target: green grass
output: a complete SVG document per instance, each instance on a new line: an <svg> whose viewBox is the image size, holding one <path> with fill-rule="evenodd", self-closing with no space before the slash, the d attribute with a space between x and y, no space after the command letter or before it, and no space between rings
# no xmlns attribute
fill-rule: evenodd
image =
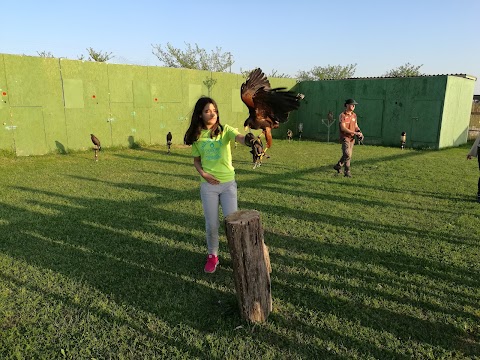
<svg viewBox="0 0 480 360"><path fill-rule="evenodd" d="M264 165L252 171L250 154L244 146L233 149L239 192L239 208L260 210L272 266L273 311L265 324L252 325L241 320L234 288L232 264L224 234L221 239L221 265L215 274L202 273L206 254L203 213L199 196L199 178L193 166L189 148L175 148L169 157L164 147L101 151L97 164L93 160L93 152L22 158L0 157L0 357L4 359L208 359L453 359L480 358L480 205L475 202L478 173L476 160L466 161L467 146L439 151L420 151L372 146L355 146L352 164L353 179L335 176L332 166L340 156L340 145L303 141L288 142L276 140Z"/></svg>

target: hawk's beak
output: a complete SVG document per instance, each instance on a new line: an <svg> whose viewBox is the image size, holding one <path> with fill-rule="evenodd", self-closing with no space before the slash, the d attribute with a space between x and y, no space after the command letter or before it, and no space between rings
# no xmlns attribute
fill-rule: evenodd
<svg viewBox="0 0 480 360"><path fill-rule="evenodd" d="M250 127L249 126L245 126L244 129L245 132L249 132L250 131Z"/></svg>

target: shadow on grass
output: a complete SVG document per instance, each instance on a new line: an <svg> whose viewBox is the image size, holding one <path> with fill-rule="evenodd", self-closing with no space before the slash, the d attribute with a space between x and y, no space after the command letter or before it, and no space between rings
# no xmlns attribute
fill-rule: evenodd
<svg viewBox="0 0 480 360"><path fill-rule="evenodd" d="M32 200L32 204L45 208L59 215L45 215L37 214L9 205L1 206L1 217L10 224L2 227L6 235L0 245L0 251L34 266L52 270L76 281L88 284L114 300L153 314L169 324L173 332L179 324L184 324L207 334L214 329L228 335L241 322L237 309L232 310L235 302L232 272L224 264L214 276L202 274L201 269L204 260L203 239L192 239L190 233L154 226L155 221L165 221L182 229L186 223L193 227L203 228L203 217L181 214L172 217L168 212L153 207L164 199L173 198L177 200L191 199L192 191L175 191L148 186L137 186L137 190L153 193L162 193L161 198L122 203L106 200L77 198L23 187L17 189L32 198L40 195L63 201L62 205L51 202ZM96 311L100 318L129 326L143 334L189 352L192 356L208 357L208 348L200 349L188 345L189 338L183 338L180 332L167 339L109 314ZM304 356L320 351L314 347L297 346L295 350L289 349L280 336L275 347ZM31 284L24 284L32 290L43 293L46 299L60 300L72 305L72 299L49 293ZM132 236L136 229L151 236L148 240ZM121 187L130 188L132 184L116 184ZM81 310L93 311L89 308ZM81 308L77 303L74 307Z"/></svg>
<svg viewBox="0 0 480 360"><path fill-rule="evenodd" d="M56 200L62 200L62 204L30 199L30 204L47 209L56 215L43 215L5 204L0 210L0 218L7 222L2 228L6 235L0 243L0 251L30 264L62 274L76 281L84 282L112 298L120 304L126 304L153 314L169 324L171 329L176 329L180 323L206 333L222 328L229 332L241 322L238 311L232 311L231 305L235 298L233 280L230 273L220 271L212 276L202 273L205 257L204 223L203 214L196 215L176 213L156 207L159 203L188 200L198 196L198 190L186 191L177 191L164 188L131 184L111 184L121 188L137 190L159 195L154 198L129 202L79 198L18 186L16 191L23 191L28 199L40 195ZM182 343L181 349L195 356L208 357L208 351L188 347ZM170 337L170 343L174 346L174 339L182 338L180 332ZM106 315L105 321L117 320ZM230 314L226 319L224 313Z"/></svg>
<svg viewBox="0 0 480 360"><path fill-rule="evenodd" d="M146 151L149 153L157 154L160 156L152 158L152 157L141 156L142 151L137 150L138 154L136 152L127 154L123 154L119 153L113 154L113 156L119 158L123 159L147 161L173 163L180 165L187 165L187 158L191 160L188 165L193 167L193 157L189 156L179 153L172 153L169 155L161 151Z"/></svg>
<svg viewBox="0 0 480 360"><path fill-rule="evenodd" d="M480 353L480 334L474 330L464 331L450 321L467 320L471 324L477 324L480 317L464 310L478 308L478 296L473 295L480 286L479 272L403 254L349 246L345 244L328 244L265 232L265 237L268 241L272 266L272 296L276 302L293 304L295 310L290 317L286 311L281 318L277 313L272 316L279 324L301 329L303 335L338 341L347 348L358 349L376 358L404 358L399 354L378 348L377 344L369 339L359 343L359 337L352 337L337 333L322 320L323 326L313 326L309 318L315 313L324 318L335 317L341 322L358 324L362 327L374 330L379 334L390 334L406 344L411 342L429 344L434 348L441 348L454 354L460 352L469 357ZM313 255L314 260L288 255L301 253L305 251ZM472 288L471 296L450 285ZM431 320L428 312L441 315L442 322ZM298 317L297 309L306 313L304 318ZM443 287L439 287L438 278L443 280ZM451 318L444 321L444 315Z"/></svg>
<svg viewBox="0 0 480 360"><path fill-rule="evenodd" d="M42 302L61 303L63 307L67 307L73 309L78 309L78 313L85 313L92 314L111 325L124 326L150 339L160 342L162 346L176 350L171 352L203 358L205 358L209 355L209 351L203 351L196 346L189 345L187 341L178 342L178 334L175 335L174 326L171 326L172 331L166 333L155 331L138 321L130 321L120 316L116 316L114 311L101 309L98 307L85 304L80 304L70 296L57 293L35 285L27 280L23 281L13 277L0 273L0 279L12 284L21 289L27 289L42 296ZM104 353L104 357L110 357L112 349L105 349L97 348L95 352ZM104 337L104 334L98 334L99 337Z"/></svg>

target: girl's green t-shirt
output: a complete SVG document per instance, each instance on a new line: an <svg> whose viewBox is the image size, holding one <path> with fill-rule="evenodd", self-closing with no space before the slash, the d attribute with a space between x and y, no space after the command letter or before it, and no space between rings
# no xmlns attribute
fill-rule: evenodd
<svg viewBox="0 0 480 360"><path fill-rule="evenodd" d="M231 147L230 143L235 140L235 137L239 134L238 130L228 125L224 125L223 130L216 138L210 138L210 130L202 130L198 140L192 144L192 154L194 158L200 156L203 170L208 173L213 175L222 183L231 181L235 179L235 172L232 163ZM207 181L201 177L202 183Z"/></svg>

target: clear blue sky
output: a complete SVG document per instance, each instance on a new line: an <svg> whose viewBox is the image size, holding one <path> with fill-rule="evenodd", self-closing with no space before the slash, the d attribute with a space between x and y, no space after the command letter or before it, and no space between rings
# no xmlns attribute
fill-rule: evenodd
<svg viewBox="0 0 480 360"><path fill-rule="evenodd" d="M168 42L178 48L185 48L185 43L196 44L209 51L219 47L232 54L235 61L232 72L260 67L269 74L274 70L294 76L300 70L309 70L316 66L357 64L355 77L382 76L385 72L404 64L423 65L419 70L427 74L448 74L465 73L480 78L480 1L466 0L343 1L297 0L192 1L188 0L170 1L156 0L121 1L117 0L49 1L14 0L2 2L1 9L0 53L35 55L43 51L51 52L54 56L76 59L90 47L98 51L111 52L115 57L109 62L145 65L162 65L152 52L152 44L164 45ZM475 94L480 94L480 80L476 81Z"/></svg>

